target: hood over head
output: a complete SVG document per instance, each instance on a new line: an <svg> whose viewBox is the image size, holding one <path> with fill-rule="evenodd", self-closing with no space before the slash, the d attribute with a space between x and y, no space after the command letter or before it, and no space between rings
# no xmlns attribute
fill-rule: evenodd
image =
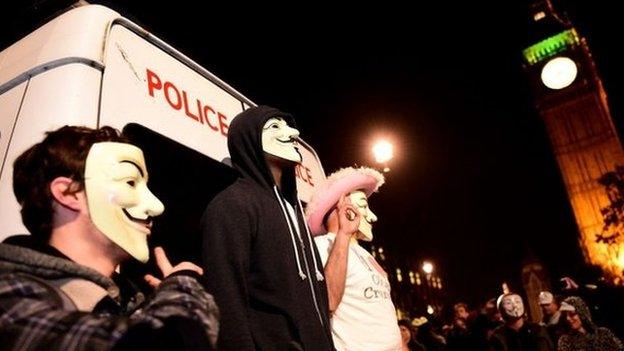
<svg viewBox="0 0 624 351"><path fill-rule="evenodd" d="M262 106L252 107L242 112L235 117L229 127L228 134L228 147L233 166L239 171L244 178L248 178L267 190L272 191L274 183L273 177L268 166L263 149L262 140L262 133L264 124L271 118L276 117L282 118L291 127L296 128L294 118L289 114L272 107ZM296 203L296 191L295 170L294 166L283 170L281 189L282 194L290 203Z"/></svg>
<svg viewBox="0 0 624 351"><path fill-rule="evenodd" d="M595 330L595 326L592 320L591 313L588 307L584 301L580 297L576 296L571 296L563 300L561 304L560 311L571 311L576 312L579 316L583 324L583 327L591 331Z"/></svg>

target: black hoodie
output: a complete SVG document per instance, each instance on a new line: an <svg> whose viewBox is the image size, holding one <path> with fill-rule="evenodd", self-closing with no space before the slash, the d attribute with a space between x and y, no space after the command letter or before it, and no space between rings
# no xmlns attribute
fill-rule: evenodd
<svg viewBox="0 0 624 351"><path fill-rule="evenodd" d="M327 293L319 256L307 229L297 197L294 167L283 169L281 191L277 189L266 161L262 145L262 127L271 117L282 117L291 127L295 127L292 116L267 106L259 106L244 111L235 118L229 127L228 146L233 165L242 175L238 180L215 197L208 206L202 219L204 264L209 290L214 296L221 311L221 325L219 339L219 350L334 350L329 327ZM286 200L295 208L301 236L294 230L294 221L286 215Z"/></svg>

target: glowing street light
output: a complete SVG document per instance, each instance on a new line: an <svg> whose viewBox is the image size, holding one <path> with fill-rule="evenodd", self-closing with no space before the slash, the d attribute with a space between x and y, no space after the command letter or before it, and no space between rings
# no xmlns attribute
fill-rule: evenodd
<svg viewBox="0 0 624 351"><path fill-rule="evenodd" d="M376 162L382 164L386 163L393 158L393 145L386 140L378 140L374 145L372 149Z"/></svg>
<svg viewBox="0 0 624 351"><path fill-rule="evenodd" d="M432 263L428 261L425 261L422 266L423 271L427 274L431 274L433 272L433 268L434 268Z"/></svg>

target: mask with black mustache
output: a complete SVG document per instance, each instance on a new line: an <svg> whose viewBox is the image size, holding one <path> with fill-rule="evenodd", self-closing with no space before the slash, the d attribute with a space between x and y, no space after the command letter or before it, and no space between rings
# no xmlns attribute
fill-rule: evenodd
<svg viewBox="0 0 624 351"><path fill-rule="evenodd" d="M271 118L263 125L262 136L262 143L263 151L268 154L291 162L300 163L302 162L302 157L297 148L297 142L299 134L298 130L289 126L282 118Z"/></svg>
<svg viewBox="0 0 624 351"><path fill-rule="evenodd" d="M85 169L85 188L90 217L96 228L131 256L142 262L147 262L149 258L149 251L146 237L151 233L152 218L161 214L164 210L164 206L160 200L153 195L147 186L148 175L142 150L130 144L111 142L100 142L92 146L87 157Z"/></svg>

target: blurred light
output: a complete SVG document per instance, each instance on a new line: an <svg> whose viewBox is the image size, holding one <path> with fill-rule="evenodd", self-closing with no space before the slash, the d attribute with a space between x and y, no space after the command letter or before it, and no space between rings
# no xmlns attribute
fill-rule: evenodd
<svg viewBox="0 0 624 351"><path fill-rule="evenodd" d="M409 271L409 275L410 281L411 284L415 284L415 278L414 273L413 271Z"/></svg>
<svg viewBox="0 0 624 351"><path fill-rule="evenodd" d="M430 305L428 305L427 308L427 313L431 315L435 312L434 308Z"/></svg>
<svg viewBox="0 0 624 351"><path fill-rule="evenodd" d="M423 271L428 274L431 274L433 272L433 268L434 268L432 263L428 261L425 261L422 266Z"/></svg>
<svg viewBox="0 0 624 351"><path fill-rule="evenodd" d="M376 162L381 163L385 163L393 158L393 145L388 142L389 141L384 140L380 140L375 143L372 149ZM389 167L384 167L387 168Z"/></svg>
<svg viewBox="0 0 624 351"><path fill-rule="evenodd" d="M545 18L545 13L543 11L539 11L541 12L536 13L533 18L534 18L534 21L538 21L544 18Z"/></svg>
<svg viewBox="0 0 624 351"><path fill-rule="evenodd" d="M402 282L402 276L401 269L399 268L397 268L396 271L397 280L398 282Z"/></svg>

